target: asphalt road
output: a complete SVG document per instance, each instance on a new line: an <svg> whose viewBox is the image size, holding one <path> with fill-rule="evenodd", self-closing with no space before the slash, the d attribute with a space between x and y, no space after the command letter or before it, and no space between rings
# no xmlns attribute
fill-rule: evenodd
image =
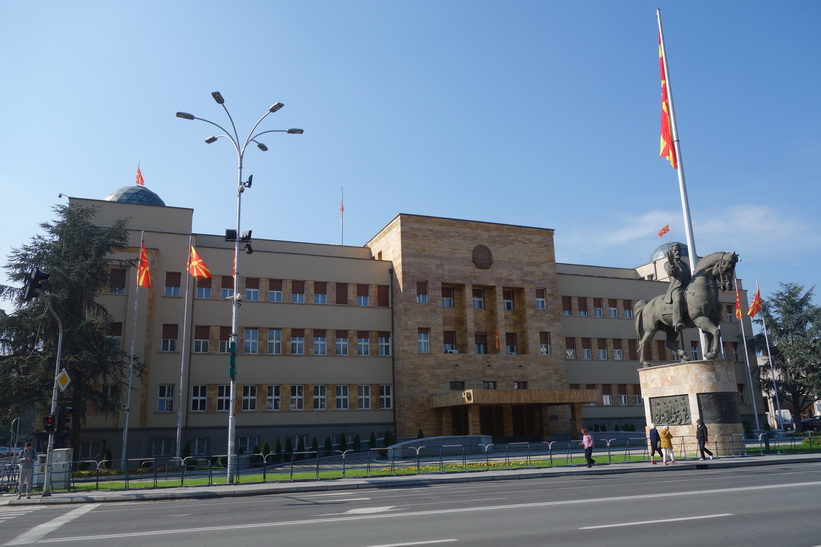
<svg viewBox="0 0 821 547"><path fill-rule="evenodd" d="M690 469L677 472L589 475L356 490L283 494L234 498L148 502L97 503L76 505L0 507L0 545L54 544L59 545L186 545L365 546L435 545L508 546L583 545L635 545L808 546L821 544L821 522L815 517L821 509L821 463L806 463L759 467Z"/></svg>

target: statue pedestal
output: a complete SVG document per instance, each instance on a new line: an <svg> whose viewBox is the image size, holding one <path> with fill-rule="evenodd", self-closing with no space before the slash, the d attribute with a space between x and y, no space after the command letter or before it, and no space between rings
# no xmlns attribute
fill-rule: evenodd
<svg viewBox="0 0 821 547"><path fill-rule="evenodd" d="M743 429L738 409L738 387L733 365L729 361L714 360L710 361L693 361L642 368L638 369L647 424L654 423L660 431L664 425L670 426L676 457L693 456L699 457L696 438L696 420L700 417L708 428L709 438L706 446L717 455L740 454L743 450Z"/></svg>

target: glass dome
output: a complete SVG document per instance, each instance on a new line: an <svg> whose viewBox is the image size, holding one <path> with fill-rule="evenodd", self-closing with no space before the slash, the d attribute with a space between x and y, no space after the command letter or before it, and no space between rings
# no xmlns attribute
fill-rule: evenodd
<svg viewBox="0 0 821 547"><path fill-rule="evenodd" d="M689 257L688 247L685 243L677 242L668 242L670 243L665 243L657 247L652 253L650 258L650 262L666 258L668 252L670 247L673 243L677 243L680 247L680 253L682 257Z"/></svg>
<svg viewBox="0 0 821 547"><path fill-rule="evenodd" d="M127 203L158 206L165 206L164 201L155 193L144 186L135 185L133 186L125 186L108 195L105 199L107 201L113 201L123 203Z"/></svg>

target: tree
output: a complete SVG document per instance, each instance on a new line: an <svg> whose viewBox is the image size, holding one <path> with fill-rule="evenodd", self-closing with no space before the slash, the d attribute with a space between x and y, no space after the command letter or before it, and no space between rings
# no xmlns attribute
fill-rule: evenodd
<svg viewBox="0 0 821 547"><path fill-rule="evenodd" d="M109 286L111 266L129 267L133 262L114 259L111 252L128 245L127 223L119 220L107 228L93 225L95 208L72 205L54 207L57 220L40 224L46 234L33 236L30 243L12 251L5 269L18 287L0 286L0 297L15 302L15 313L0 315L0 407L19 412L33 405L46 414L50 408L59 328L54 313L61 319L64 333L60 366L69 373L71 384L61 396L60 404L74 408L70 434L72 447L79 447L79 432L90 406L108 414L119 411L118 400L105 399L99 385L114 385L123 393L129 358L106 333L112 318L96 298ZM51 274L38 297L27 302L22 299L25 274L35 268Z"/></svg>
<svg viewBox="0 0 821 547"><path fill-rule="evenodd" d="M769 340L769 351L776 377L772 378L765 337L763 332L755 336L755 346L758 353L766 358L761 384L766 393L774 393L775 386L783 408L785 401L793 410L793 416L797 420L801 412L819 399L821 392L821 307L813 304L813 287L806 291L802 285L794 283L780 283L781 289L763 302L761 317L755 321L758 325L765 323Z"/></svg>

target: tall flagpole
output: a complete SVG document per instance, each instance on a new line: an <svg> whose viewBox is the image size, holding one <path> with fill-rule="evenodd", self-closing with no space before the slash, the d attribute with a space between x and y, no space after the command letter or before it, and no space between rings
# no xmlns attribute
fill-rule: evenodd
<svg viewBox="0 0 821 547"><path fill-rule="evenodd" d="M657 8L657 15L659 39L659 53L663 70L662 79L662 84L666 89L666 100L669 111L669 117L671 133L676 162L676 166L684 223L686 241L689 255L691 272L695 271L698 259L698 255L694 239L689 203L687 192L682 158L673 101L673 95L668 66L660 12ZM702 358L705 354L706 342L705 334L699 329Z"/></svg>
<svg viewBox="0 0 821 547"><path fill-rule="evenodd" d="M134 311L132 321L132 337L131 341L129 371L126 399L126 403L124 411L124 417L123 434L121 456L121 464L123 469L126 469L128 432L130 419L130 409L134 364L135 346L138 317L138 308L140 293L139 266L138 270L135 296ZM141 233L140 253L144 245L144 229Z"/></svg>
<svg viewBox="0 0 821 547"><path fill-rule="evenodd" d="M340 210L339 208L340 214L340 244L344 246L344 186L341 189Z"/></svg>
<svg viewBox="0 0 821 547"><path fill-rule="evenodd" d="M185 367L186 357L188 353L187 339L190 284L191 249L193 242L193 236L189 234L189 239L188 260L186 266L186 284L184 300L184 313L183 322L182 345L180 352L181 357L178 405L177 418L176 455L177 459L181 459L182 449L182 433L183 415L186 402L187 385L185 385Z"/></svg>
<svg viewBox="0 0 821 547"><path fill-rule="evenodd" d="M741 325L743 343L749 383L752 402L755 421L756 429L760 429L759 419L756 400L756 392L754 389L749 356L742 312L740 305L740 301L738 298L738 289L737 278L734 277L734 283L737 300L736 304L737 312L737 317Z"/></svg>
<svg viewBox="0 0 821 547"><path fill-rule="evenodd" d="M773 362L770 349L770 344L768 338L768 331L766 323L766 317L762 313L762 325L765 338L765 343L772 376L774 396L777 409L777 416L775 422L776 429L782 429L782 411L780 403L780 399L777 386L776 373ZM756 282L757 292L760 296L760 288Z"/></svg>

